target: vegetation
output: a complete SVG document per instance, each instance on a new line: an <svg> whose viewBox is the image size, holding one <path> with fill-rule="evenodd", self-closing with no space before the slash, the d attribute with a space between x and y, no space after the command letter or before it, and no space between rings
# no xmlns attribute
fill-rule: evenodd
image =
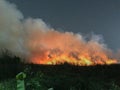
<svg viewBox="0 0 120 90"><path fill-rule="evenodd" d="M8 50L4 50L0 55L0 80L8 79L11 78L15 78L16 74L17 74L22 71L23 71L23 65L20 58L11 54Z"/></svg>
<svg viewBox="0 0 120 90"><path fill-rule="evenodd" d="M54 90L52 89L57 90L120 90L120 74L119 69L120 71L120 65L108 65L110 66L105 65L101 66L102 65L92 66L86 66L88 67L82 66L75 66L67 64L57 65L40 65L28 64L24 64L22 63L20 58L16 56L11 55L8 51L5 51L1 54L0 59L0 90L17 90L18 85L19 87L17 80L19 80L19 78L22 82L23 78L25 83L21 85L25 85L25 90ZM25 75L23 74L24 72L25 74ZM20 90L19 88L18 90Z"/></svg>

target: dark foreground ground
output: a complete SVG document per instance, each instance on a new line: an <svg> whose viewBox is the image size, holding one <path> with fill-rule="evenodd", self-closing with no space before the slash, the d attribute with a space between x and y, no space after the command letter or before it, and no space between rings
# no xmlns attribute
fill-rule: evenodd
<svg viewBox="0 0 120 90"><path fill-rule="evenodd" d="M27 71L26 69L26 73L30 76L28 76L28 80L25 80L29 82L30 79L33 78L40 84L44 87L51 88L49 87L53 87L56 90L120 90L119 85L120 87L120 66L119 64L109 65L105 65L87 66L76 66L67 64L57 65L36 65L30 64L32 65L26 65ZM37 88L30 85L28 85L27 88L29 90L29 88ZM40 89L36 89L34 90L38 90Z"/></svg>
<svg viewBox="0 0 120 90"><path fill-rule="evenodd" d="M26 90L49 90L47 89L52 88L55 90L120 90L120 64L109 65L105 65L87 66L76 66L67 64L67 63L59 65L41 65L29 64L17 63L19 62L14 63L14 64L10 62L9 64L3 63L1 64L0 69L0 90L16 90L16 85L17 85L15 77L19 72L24 72L27 76L24 81L25 81L25 86Z"/></svg>

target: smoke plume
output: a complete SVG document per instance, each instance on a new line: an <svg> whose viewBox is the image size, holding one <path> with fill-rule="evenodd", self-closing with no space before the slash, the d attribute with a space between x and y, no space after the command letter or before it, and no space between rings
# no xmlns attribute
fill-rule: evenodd
<svg viewBox="0 0 120 90"><path fill-rule="evenodd" d="M92 34L91 38L90 36L88 41L86 38L80 34L75 34L72 32L60 32L48 26L45 22L40 19L31 19L33 18L24 19L24 17L22 13L17 9L15 4L12 4L5 0L0 0L0 46L1 50L3 48L7 49L13 53L21 57L24 57L26 61L24 62L38 62L42 63L47 59L52 60L49 58L52 58L56 56L60 56L64 54L64 55L69 56L73 59L79 60L82 58L79 56L83 56L88 58L89 59L101 57L103 59L108 59L110 56L112 52L111 50L107 48L107 47L102 41L102 39L100 35L96 35ZM62 59L64 58L59 58Z"/></svg>

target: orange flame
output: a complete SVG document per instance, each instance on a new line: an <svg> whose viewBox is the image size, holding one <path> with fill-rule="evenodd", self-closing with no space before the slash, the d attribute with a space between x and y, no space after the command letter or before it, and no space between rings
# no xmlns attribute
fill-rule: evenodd
<svg viewBox="0 0 120 90"><path fill-rule="evenodd" d="M111 52L112 53L104 44L99 42L100 41L96 39L99 38L95 36L94 35L95 39L93 37L92 39L88 41L84 40L82 36L79 34L75 34L68 32L66 32L64 33L52 30L45 31L39 30L33 30L33 31L30 35L27 45L28 51L29 49L30 54L28 59L31 60L28 62L32 63L31 62L35 64L51 64L55 65L56 64L67 63L75 65L84 66L94 65L101 64L99 65L108 64L112 64L117 63L117 60L110 57Z"/></svg>
<svg viewBox="0 0 120 90"><path fill-rule="evenodd" d="M117 61L113 59L101 60L100 58L95 60L96 61L87 58L85 57L84 56L78 59L73 58L71 57L72 58L63 55L61 56L50 58L48 56L48 60L47 58L43 59L42 59L38 57L36 57L32 58L33 63L32 61L32 63L37 64L50 64L54 65L58 64L67 63L74 65L85 66L94 65L101 64L99 65L109 64L107 65L112 64L118 63L117 62Z"/></svg>
<svg viewBox="0 0 120 90"><path fill-rule="evenodd" d="M43 54L41 55L38 54L37 56L37 54L33 57L31 59L32 63L37 64L53 64L51 65L61 64L68 63L74 65L84 66L95 65L99 64L102 65L106 64L110 65L108 64L113 64L117 63L117 60L108 58L107 56L102 53L99 53L97 56L97 53L92 55L93 56L89 56L89 54L87 53L81 53L81 54L77 52L73 52L67 53L62 52L59 50L55 49L55 50L43 52Z"/></svg>

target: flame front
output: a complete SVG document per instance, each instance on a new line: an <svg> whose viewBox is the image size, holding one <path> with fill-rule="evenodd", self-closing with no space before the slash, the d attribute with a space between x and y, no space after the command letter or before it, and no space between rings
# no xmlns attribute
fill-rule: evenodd
<svg viewBox="0 0 120 90"><path fill-rule="evenodd" d="M108 64L113 64L117 63L117 60L108 58L104 53L99 53L97 56L97 53L92 55L91 57L88 53L81 53L75 52L65 53L55 49L56 50L51 50L47 51L41 55L39 55L39 54L31 58L32 59L32 63L37 64L53 64L51 65L61 64L68 63L74 65L84 66L95 65L99 64L102 65L106 64L110 65Z"/></svg>

